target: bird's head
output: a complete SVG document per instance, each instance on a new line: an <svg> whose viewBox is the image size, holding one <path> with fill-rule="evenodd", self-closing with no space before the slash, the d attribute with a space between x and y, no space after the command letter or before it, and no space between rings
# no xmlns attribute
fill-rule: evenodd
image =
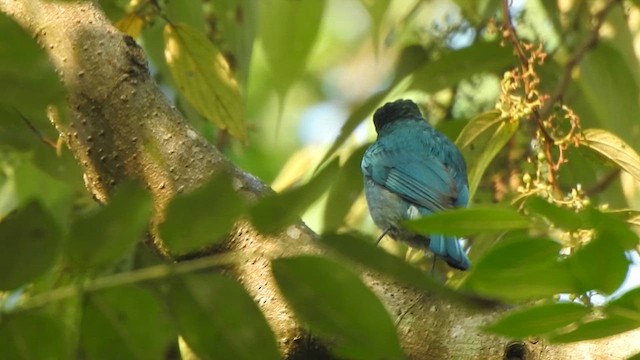
<svg viewBox="0 0 640 360"><path fill-rule="evenodd" d="M398 120L418 119L422 119L421 113L417 105L413 101L402 99L387 103L376 111L374 114L373 119L376 131L377 133L386 125Z"/></svg>

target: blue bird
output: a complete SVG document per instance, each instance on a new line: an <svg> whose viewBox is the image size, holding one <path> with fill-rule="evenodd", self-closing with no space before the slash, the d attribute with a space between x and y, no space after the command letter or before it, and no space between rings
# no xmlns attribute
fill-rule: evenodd
<svg viewBox="0 0 640 360"><path fill-rule="evenodd" d="M400 221L431 215L436 212L457 207L467 207L469 198L468 185L465 161L456 146L445 136L433 128L422 116L416 104L410 100L398 100L386 104L375 112L373 120L378 137L376 142L369 147L363 157L361 165L364 176L366 197L370 213L377 226L384 231L380 238L386 234L411 246L424 250L429 249L436 255L442 258L452 267L462 270L470 268L470 262L458 239L454 237L435 234L423 235L414 233L399 226Z"/></svg>

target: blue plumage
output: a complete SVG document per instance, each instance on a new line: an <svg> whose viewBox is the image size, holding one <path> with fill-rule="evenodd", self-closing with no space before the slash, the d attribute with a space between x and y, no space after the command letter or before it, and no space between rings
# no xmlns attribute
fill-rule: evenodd
<svg viewBox="0 0 640 360"><path fill-rule="evenodd" d="M414 247L431 250L435 254L443 258L449 265L458 269L465 270L469 268L470 263L457 238L434 234L427 236L416 234L402 228L398 225L401 221L429 215L435 212L455 207L466 207L468 203L468 186L465 162L460 152L448 138L436 130L424 120L416 104L409 100L400 100L383 105L374 115L374 123L378 136L377 140L365 153L361 164L365 182L365 194L371 215L376 225L395 239L403 241Z"/></svg>

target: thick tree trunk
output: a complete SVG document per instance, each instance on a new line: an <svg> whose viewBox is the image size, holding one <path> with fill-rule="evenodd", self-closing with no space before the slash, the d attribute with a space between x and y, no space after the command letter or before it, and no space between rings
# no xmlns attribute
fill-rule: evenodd
<svg viewBox="0 0 640 360"><path fill-rule="evenodd" d="M216 171L228 171L233 175L235 188L253 198L271 190L265 184L227 161L219 151L200 136L170 104L150 77L145 56L133 39L115 29L94 2L30 0L0 0L0 11L7 13L31 33L48 53L69 93L70 122L55 124L83 169L87 186L98 200L106 201L112 188L124 180L133 178L141 180L152 190L159 216L170 199L177 193L191 190L203 183ZM509 340L481 333L479 327L499 315L502 310L472 310L435 296L425 296L385 280L374 274L364 274L365 279L394 316L404 314L398 326L398 332L408 357L415 359L502 359ZM237 265L235 274L253 296L265 314L275 332L285 358L314 358L311 354L321 352L321 347L306 337L280 295L271 277L269 255L288 255L322 252L313 239L317 236L303 225L293 226L278 237L264 237L241 221L229 236L225 249L255 255L254 259ZM548 346L541 342L520 344L526 349L527 359L620 359L640 351L640 330L603 340L563 346ZM168 257L160 241L155 241L155 246ZM513 360L520 345L514 344Z"/></svg>

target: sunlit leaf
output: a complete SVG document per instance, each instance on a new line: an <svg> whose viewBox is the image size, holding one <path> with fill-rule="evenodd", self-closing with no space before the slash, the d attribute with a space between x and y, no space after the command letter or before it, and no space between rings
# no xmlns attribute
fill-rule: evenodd
<svg viewBox="0 0 640 360"><path fill-rule="evenodd" d="M582 305L574 303L553 303L549 304L540 305L510 313L484 328L487 331L508 337L522 339L526 337L546 334L560 328L576 323L580 321L591 312L588 308Z"/></svg>
<svg viewBox="0 0 640 360"><path fill-rule="evenodd" d="M515 58L512 54L512 49L506 46L502 46L497 42L477 42L472 45L463 49L444 54L439 58L426 64L415 71L411 88L431 93L436 92L444 88L452 86L463 80L468 78L475 74L488 72L495 73L500 72L515 63Z"/></svg>
<svg viewBox="0 0 640 360"><path fill-rule="evenodd" d="M619 243L608 238L597 236L588 243L578 250L567 259L572 272L580 284L583 291L596 290L609 294L615 291L622 283L625 280L629 265L629 261L626 256L624 250Z"/></svg>
<svg viewBox="0 0 640 360"><path fill-rule="evenodd" d="M335 159L324 168L307 183L299 187L276 194L269 195L258 202L250 211L251 220L254 225L260 232L273 234L282 230L287 226L292 224L302 215L303 211L313 204L326 190L335 179L335 176L339 170L338 159Z"/></svg>
<svg viewBox="0 0 640 360"><path fill-rule="evenodd" d="M570 332L550 337L548 340L552 343L565 343L603 338L635 329L640 327L640 322L620 317L610 317L596 320L581 325L576 329Z"/></svg>
<svg viewBox="0 0 640 360"><path fill-rule="evenodd" d="M197 250L204 246L213 245L222 240L228 234L235 222L245 209L245 200L233 189L230 177L224 173L215 177L204 186L188 194L174 198L169 205L165 222L161 224L159 228L164 242L170 250L179 254Z"/></svg>
<svg viewBox="0 0 640 360"><path fill-rule="evenodd" d="M585 227L584 223L580 216L573 211L562 207L557 206L539 197L532 196L526 199L525 207L528 211L544 217L550 220L556 226L566 230L573 231Z"/></svg>
<svg viewBox="0 0 640 360"><path fill-rule="evenodd" d="M105 291L88 294L85 299L80 334L80 340L83 349L90 359L124 359L163 358L168 351L176 335L172 329L169 317L162 305L148 290L134 287L117 287Z"/></svg>
<svg viewBox="0 0 640 360"><path fill-rule="evenodd" d="M0 272L0 290L7 290L16 288L33 280L47 271L54 263L59 253L62 235L58 229L52 216L37 202L30 202L5 218L0 223Z"/></svg>
<svg viewBox="0 0 640 360"><path fill-rule="evenodd" d="M470 145L479 136L486 131L502 121L499 110L492 110L478 115L469 121L460 133L455 142L458 147L462 149Z"/></svg>
<svg viewBox="0 0 640 360"><path fill-rule="evenodd" d="M0 321L0 358L5 359L64 359L68 358L68 345L65 338L65 330L62 324L56 319L44 313L23 312L15 314L3 315Z"/></svg>
<svg viewBox="0 0 640 360"><path fill-rule="evenodd" d="M363 178L361 168L361 163L363 155L370 144L367 144L354 151L342 167L334 183L329 191L324 214L324 227L327 231L339 228L344 222L346 216L354 203L363 190Z"/></svg>
<svg viewBox="0 0 640 360"><path fill-rule="evenodd" d="M72 224L70 237L67 246L66 252L73 266L82 271L107 265L117 260L138 241L141 239L147 227L153 208L151 195L142 189L135 183L126 183L112 197L108 204L78 219Z"/></svg>
<svg viewBox="0 0 640 360"><path fill-rule="evenodd" d="M194 274L174 279L168 297L171 310L177 323L179 331L191 349L203 359L281 359L274 335L260 310L251 297L238 282L217 274Z"/></svg>
<svg viewBox="0 0 640 360"><path fill-rule="evenodd" d="M626 171L638 181L640 181L640 157L635 150L621 139L608 131L601 129L584 129L580 141L581 146L585 146L615 163L621 168Z"/></svg>
<svg viewBox="0 0 640 360"><path fill-rule="evenodd" d="M475 195L477 188L484 173L491 162L502 148L504 147L514 134L518 128L518 122L505 121L498 127L493 135L488 142L487 145L475 161L470 163L470 170L468 171L469 183L469 198L473 199Z"/></svg>
<svg viewBox="0 0 640 360"><path fill-rule="evenodd" d="M492 232L526 228L530 226L530 220L513 209L501 206L479 206L470 208L463 208L447 211L440 212L414 220L404 222L405 227L416 232L428 234L429 233L464 236L484 232Z"/></svg>
<svg viewBox="0 0 640 360"><path fill-rule="evenodd" d="M281 258L272 262L272 271L280 289L298 317L320 336L324 338L334 347L336 354L344 358L361 359L404 359L393 323L385 308L372 291L368 289L354 273L339 263L325 258L309 256L301 256L294 258Z"/></svg>
<svg viewBox="0 0 640 360"><path fill-rule="evenodd" d="M629 291L625 293L621 296L614 300L609 302L605 308L606 311L611 313L622 312L618 315L623 315L629 311L634 314L636 318L640 321L640 287Z"/></svg>
<svg viewBox="0 0 640 360"><path fill-rule="evenodd" d="M560 293L569 293L577 291L578 287L567 263L557 261L562 245L554 241L540 238L525 238L512 238L491 248L484 257L476 261L464 283L463 288L472 290L479 294L504 299L509 301L522 300L551 296Z"/></svg>
<svg viewBox="0 0 640 360"><path fill-rule="evenodd" d="M221 49L228 57L231 56L234 61L233 69L237 74L243 89L247 87L247 81L249 73L249 69L252 59L253 47L257 33L260 2L253 1L233 0L221 0L215 2L215 9L216 25L221 37L225 39L224 43L220 46L227 46ZM201 1L196 2L202 7ZM175 2L177 5L181 2Z"/></svg>
<svg viewBox="0 0 640 360"><path fill-rule="evenodd" d="M146 23L145 19L137 13L129 13L119 20L114 24L117 29L121 31L134 38L138 37Z"/></svg>
<svg viewBox="0 0 640 360"><path fill-rule="evenodd" d="M260 1L259 32L261 41L276 89L282 97L294 82L301 76L305 68L307 60L315 43L322 19L325 6L325 0L304 1L276 0Z"/></svg>
<svg viewBox="0 0 640 360"><path fill-rule="evenodd" d="M164 31L165 41L165 57L175 82L179 90L195 109L221 129L227 129L230 134L241 140L247 140L246 127L244 123L244 113L242 101L238 85L232 74L224 57L203 34L186 25L175 25L167 24Z"/></svg>

